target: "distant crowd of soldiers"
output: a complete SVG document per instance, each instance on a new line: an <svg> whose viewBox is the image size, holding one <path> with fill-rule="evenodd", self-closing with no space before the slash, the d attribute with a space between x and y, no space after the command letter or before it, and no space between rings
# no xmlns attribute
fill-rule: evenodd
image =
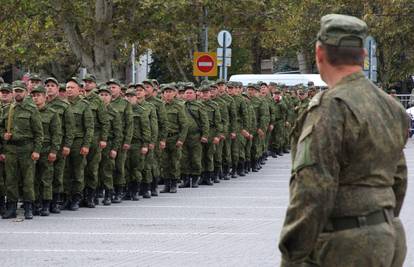
<svg viewBox="0 0 414 267"><path fill-rule="evenodd" d="M156 80L146 80L141 83L125 85L115 78L99 85L94 75L88 74L81 80L74 76L61 85L53 76L43 80L39 75L32 74L27 82L19 81L7 84L0 80L0 129L2 134L0 152L0 211L3 219L17 218L17 202L21 199L25 219L32 219L34 215L46 216L64 209L75 211L82 207L93 208L100 203L109 205L127 200L137 201L140 197L147 198L158 196L158 184L164 184L161 193L177 193L177 188L196 187L200 185L209 185L259 171L269 156L275 158L289 152L289 132L295 121L319 89L311 85L291 87L273 83L260 82L244 86L239 82L211 81L203 80L198 88L192 82L182 82L159 85Z"/></svg>

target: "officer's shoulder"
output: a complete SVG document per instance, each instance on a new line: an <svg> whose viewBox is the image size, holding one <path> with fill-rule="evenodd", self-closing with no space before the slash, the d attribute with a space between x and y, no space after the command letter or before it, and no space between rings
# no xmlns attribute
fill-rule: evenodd
<svg viewBox="0 0 414 267"><path fill-rule="evenodd" d="M29 100L25 101L23 105L20 106L25 109L30 111L34 111L38 110L36 105L35 105L33 101L27 101Z"/></svg>
<svg viewBox="0 0 414 267"><path fill-rule="evenodd" d="M322 100L324 97L324 96L328 90L324 90L315 95L309 102L307 108L307 110L310 110L321 105L322 101Z"/></svg>
<svg viewBox="0 0 414 267"><path fill-rule="evenodd" d="M66 100L60 98L56 98L53 102L50 103L53 105L60 106L66 108L70 106L70 103Z"/></svg>
<svg viewBox="0 0 414 267"><path fill-rule="evenodd" d="M90 105L90 101L86 100L88 99L83 98L80 100L82 104L90 106L88 105Z"/></svg>

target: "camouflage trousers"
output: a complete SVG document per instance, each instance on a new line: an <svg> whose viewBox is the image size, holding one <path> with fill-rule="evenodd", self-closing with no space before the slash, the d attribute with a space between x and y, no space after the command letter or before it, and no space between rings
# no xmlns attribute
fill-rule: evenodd
<svg viewBox="0 0 414 267"><path fill-rule="evenodd" d="M170 136L167 140L166 144L166 148L164 150L162 154L162 161L161 165L163 166L162 173L163 171L163 178L168 179L174 180L178 180L180 177L180 162L182 154L182 148L177 148L176 146L177 138L170 138Z"/></svg>
<svg viewBox="0 0 414 267"><path fill-rule="evenodd" d="M225 140L221 140L218 145L214 145L214 154L213 158L214 164L214 170L221 171L222 169L223 164L226 165L228 160L223 160L225 159L226 149L225 144L226 146Z"/></svg>
<svg viewBox="0 0 414 267"><path fill-rule="evenodd" d="M53 163L48 161L48 153L41 153L38 161L36 165L35 178L34 182L35 194L35 199L40 201L43 200L52 200L53 168Z"/></svg>
<svg viewBox="0 0 414 267"><path fill-rule="evenodd" d="M126 183L125 178L125 166L127 154L127 151L125 150L121 147L118 151L117 157L116 157L115 161L115 165L113 177L113 182L115 186L125 186Z"/></svg>
<svg viewBox="0 0 414 267"><path fill-rule="evenodd" d="M75 138L73 144L71 148L71 152L66 159L64 178L64 192L67 196L82 195L84 187L84 173L86 162L86 158L80 154L81 147L83 142L83 138Z"/></svg>
<svg viewBox="0 0 414 267"><path fill-rule="evenodd" d="M241 161L240 158L240 137L242 137L240 133L238 131L236 134L236 138L231 140L231 154L232 164L234 165L238 164L239 161Z"/></svg>
<svg viewBox="0 0 414 267"><path fill-rule="evenodd" d="M319 235L315 248L308 259L302 266L317 266L326 267L330 266L341 267L374 267L381 266L398 267L402 267L405 258L407 249L404 229L399 218L394 218L391 224L387 223L383 223L376 225L339 231L331 233L323 233ZM282 266L292 266L288 264L282 262Z"/></svg>
<svg viewBox="0 0 414 267"><path fill-rule="evenodd" d="M62 155L62 151L57 152L57 158L55 162L54 161L53 172L53 176L52 187L53 193L62 193L63 191L63 180L65 168L65 164L66 160Z"/></svg>
<svg viewBox="0 0 414 267"><path fill-rule="evenodd" d="M216 146L209 139L209 142L205 144L202 145L202 171L205 172L213 172L214 170L214 157Z"/></svg>
<svg viewBox="0 0 414 267"><path fill-rule="evenodd" d="M6 196L6 185L5 174L4 167L5 167L3 162L0 162L0 197L2 197Z"/></svg>
<svg viewBox="0 0 414 267"><path fill-rule="evenodd" d="M125 167L126 172L125 170L126 175L125 176L126 184L127 184L131 182L139 182L137 183L146 182L146 183L149 181L143 181L143 177L142 173L144 169L145 165L146 156L141 153L142 143L135 142L131 144L131 148L128 151Z"/></svg>
<svg viewBox="0 0 414 267"><path fill-rule="evenodd" d="M201 175L202 167L202 144L200 141L201 137L200 134L188 134L183 147L183 150L181 162L181 171L183 175L194 175L198 176Z"/></svg>
<svg viewBox="0 0 414 267"><path fill-rule="evenodd" d="M31 159L31 155L33 151L33 144L29 144L18 146L14 145L6 144L4 148L4 152L6 157L5 163L6 185L7 191L6 193L8 201L16 202L19 198L19 185L22 185L22 197L24 201L35 201L34 186L35 162Z"/></svg>
<svg viewBox="0 0 414 267"><path fill-rule="evenodd" d="M99 146L99 142L95 136L95 139L91 144L88 155L87 154L86 161L87 161L85 169L85 187L89 188L95 191L98 185L98 175L99 165L101 160L101 156L102 150Z"/></svg>
<svg viewBox="0 0 414 267"><path fill-rule="evenodd" d="M283 128L283 121L279 121L275 123L274 128L271 134L270 141L270 146L272 150L278 150L282 148L283 142L283 133L284 135Z"/></svg>
<svg viewBox="0 0 414 267"><path fill-rule="evenodd" d="M115 159L111 158L109 154L110 154L111 149L110 142L108 142L108 144L106 148L102 150L101 156L101 160L99 165L98 176L98 182L100 187L102 187L107 190L113 190L113 174L115 166Z"/></svg>

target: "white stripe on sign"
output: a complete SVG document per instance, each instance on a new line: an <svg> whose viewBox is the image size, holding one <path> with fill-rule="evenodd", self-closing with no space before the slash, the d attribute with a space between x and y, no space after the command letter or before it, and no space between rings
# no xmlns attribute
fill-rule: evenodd
<svg viewBox="0 0 414 267"><path fill-rule="evenodd" d="M212 67L213 66L213 62L198 62L198 66L203 67Z"/></svg>

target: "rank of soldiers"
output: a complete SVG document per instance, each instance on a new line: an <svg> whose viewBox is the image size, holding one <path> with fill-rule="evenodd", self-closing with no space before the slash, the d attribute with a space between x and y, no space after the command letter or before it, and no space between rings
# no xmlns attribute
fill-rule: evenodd
<svg viewBox="0 0 414 267"><path fill-rule="evenodd" d="M297 116L306 109L309 99L317 92L311 84L307 93L301 88L289 89L285 86L272 83L259 82L245 87L239 82L203 81L198 88L191 81L159 85L156 80L146 80L142 83L130 84L126 87L118 80L113 79L98 85L94 75L88 74L82 81L74 76L61 85L54 77L43 79L33 73L27 82L16 81L11 84L2 83L0 89L1 104L0 113L1 144L0 151L0 211L3 219L17 218L17 202L22 200L25 219L32 219L34 215L47 216L51 213L60 213L61 209L76 211L81 207L93 208L98 204L108 205L120 203L124 200L138 201L140 197L147 198L158 196L158 184L164 184L161 193L176 193L178 188L196 188L200 185L211 186L215 183L259 171L269 155L275 158L288 152L289 131Z"/></svg>

